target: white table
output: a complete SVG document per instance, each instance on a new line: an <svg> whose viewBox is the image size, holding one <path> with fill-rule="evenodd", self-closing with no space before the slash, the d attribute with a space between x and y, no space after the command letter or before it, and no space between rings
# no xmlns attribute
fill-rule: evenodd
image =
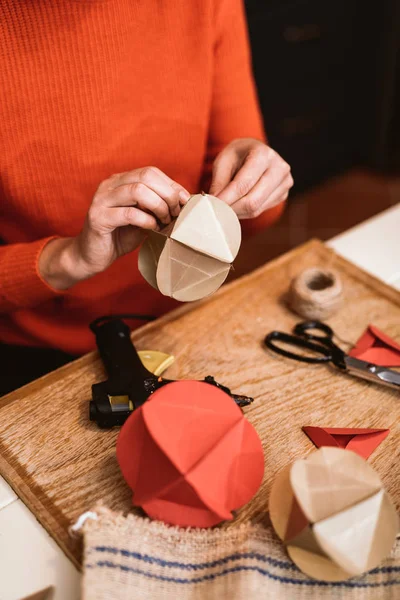
<svg viewBox="0 0 400 600"><path fill-rule="evenodd" d="M340 254L360 267L400 290L400 203L399 203L376 216L332 239L327 244Z"/></svg>
<svg viewBox="0 0 400 600"><path fill-rule="evenodd" d="M80 596L80 576L77 570L22 502L0 476L0 600L16 600L52 585L55 587L54 600L78 600ZM400 290L400 203L386 211L331 240L328 245L340 254L384 281Z"/></svg>

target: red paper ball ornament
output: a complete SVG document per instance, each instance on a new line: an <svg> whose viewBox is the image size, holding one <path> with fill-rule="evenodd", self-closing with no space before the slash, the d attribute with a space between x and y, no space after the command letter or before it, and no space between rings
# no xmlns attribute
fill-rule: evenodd
<svg viewBox="0 0 400 600"><path fill-rule="evenodd" d="M141 507L152 518L183 527L210 527L222 521L232 519L232 512L250 501L257 491L262 481L264 470L264 459L262 445L256 431L243 415L241 410L225 392L207 383L195 381L180 381L169 384L155 392L144 405L132 413L122 428L117 443L117 457L123 476L133 491L133 504Z"/></svg>

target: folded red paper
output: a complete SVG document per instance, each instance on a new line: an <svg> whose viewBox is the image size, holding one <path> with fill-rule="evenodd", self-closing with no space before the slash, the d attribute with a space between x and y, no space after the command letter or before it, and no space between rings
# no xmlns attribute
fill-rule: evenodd
<svg viewBox="0 0 400 600"><path fill-rule="evenodd" d="M400 345L373 325L369 325L365 332L357 342L355 346L349 353L350 356L382 366L391 367L400 367Z"/></svg>
<svg viewBox="0 0 400 600"><path fill-rule="evenodd" d="M151 396L142 407L133 412L122 428L117 443L117 457L123 476L133 491L133 504L141 507L152 518L183 527L210 527L224 520L232 519L232 511L244 505L254 496L262 481L264 469L264 459L262 445L257 433L230 396L221 390L204 382L192 381L179 381L162 387Z"/></svg>
<svg viewBox="0 0 400 600"><path fill-rule="evenodd" d="M302 428L305 433L311 440L317 448L324 446L328 446L342 448L353 451L362 457L367 459L386 437L389 433L390 429L373 429L351 428L332 428L307 426Z"/></svg>

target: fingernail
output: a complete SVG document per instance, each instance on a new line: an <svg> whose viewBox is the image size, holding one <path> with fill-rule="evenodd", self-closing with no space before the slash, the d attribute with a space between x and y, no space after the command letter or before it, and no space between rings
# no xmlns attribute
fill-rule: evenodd
<svg viewBox="0 0 400 600"><path fill-rule="evenodd" d="M179 196L181 203L182 203L186 204L190 197L190 194L187 192L183 190L179 192Z"/></svg>

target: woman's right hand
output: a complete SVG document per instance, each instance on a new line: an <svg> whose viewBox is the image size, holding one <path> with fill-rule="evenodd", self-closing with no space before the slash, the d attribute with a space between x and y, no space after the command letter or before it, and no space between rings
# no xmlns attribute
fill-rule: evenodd
<svg viewBox="0 0 400 600"><path fill-rule="evenodd" d="M46 244L39 258L39 272L43 279L54 289L65 290L77 283L107 269L117 258L132 251L140 245L146 235L145 230L158 230L179 215L181 207L191 197L188 191L155 167L147 167L112 176L101 183L94 197L81 232L77 237L55 239Z"/></svg>

